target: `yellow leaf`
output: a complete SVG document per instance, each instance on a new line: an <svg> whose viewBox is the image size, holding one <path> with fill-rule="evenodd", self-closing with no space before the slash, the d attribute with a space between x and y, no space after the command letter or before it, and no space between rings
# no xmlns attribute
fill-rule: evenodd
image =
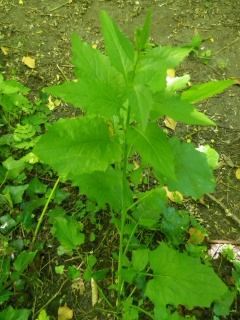
<svg viewBox="0 0 240 320"><path fill-rule="evenodd" d="M201 244L203 241L205 237L205 236L201 231L201 230L194 228L196 227L191 227L188 232L190 235L190 239L189 237L188 243L199 244Z"/></svg>
<svg viewBox="0 0 240 320"><path fill-rule="evenodd" d="M166 193L169 200L176 203L181 203L183 201L183 197L181 193L177 191L174 191L172 192L168 190L167 186L162 187L166 190Z"/></svg>
<svg viewBox="0 0 240 320"><path fill-rule="evenodd" d="M98 288L96 283L94 279L95 278L91 278L91 282L92 296L92 306L95 306L98 301Z"/></svg>
<svg viewBox="0 0 240 320"><path fill-rule="evenodd" d="M73 318L73 310L71 309L65 304L63 307L59 307L58 312L58 320L69 320Z"/></svg>
<svg viewBox="0 0 240 320"><path fill-rule="evenodd" d="M176 130L175 129L177 125L177 122L171 118L166 116L164 122L166 127L172 130Z"/></svg>
<svg viewBox="0 0 240 320"><path fill-rule="evenodd" d="M167 69L167 76L171 78L175 78L175 69Z"/></svg>
<svg viewBox="0 0 240 320"><path fill-rule="evenodd" d="M30 68L33 68L31 69L35 68L35 59L27 56L28 57L23 57L22 62Z"/></svg>
<svg viewBox="0 0 240 320"><path fill-rule="evenodd" d="M23 0L19 0L19 4L22 5L23 5Z"/></svg>
<svg viewBox="0 0 240 320"><path fill-rule="evenodd" d="M93 49L96 49L97 48L97 44L95 43L93 43L92 46Z"/></svg>
<svg viewBox="0 0 240 320"><path fill-rule="evenodd" d="M7 47L3 47L2 45L1 49L4 55L8 55L9 53L9 48Z"/></svg>
<svg viewBox="0 0 240 320"><path fill-rule="evenodd" d="M239 180L240 178L240 168L238 168L235 173L237 179Z"/></svg>

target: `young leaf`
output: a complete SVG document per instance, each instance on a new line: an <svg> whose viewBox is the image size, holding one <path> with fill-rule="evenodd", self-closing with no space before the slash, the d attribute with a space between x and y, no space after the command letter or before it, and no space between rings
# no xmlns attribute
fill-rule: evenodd
<svg viewBox="0 0 240 320"><path fill-rule="evenodd" d="M163 174L164 176L173 178L173 180L175 176L174 167L174 158L172 148L169 142L165 133L159 128L157 124L153 123L148 123L145 132L141 128L132 126L128 132L128 140L141 155L144 160L144 162L150 164L154 168Z"/></svg>
<svg viewBox="0 0 240 320"><path fill-rule="evenodd" d="M36 145L33 151L42 161L52 166L53 169L61 173L69 173L73 174L90 173L96 170L105 171L110 163L113 163L121 160L121 148L120 144L116 143L110 137L107 124L102 119L96 118L90 119L86 117L85 118L69 119L60 120L51 127L45 135L43 135Z"/></svg>
<svg viewBox="0 0 240 320"><path fill-rule="evenodd" d="M18 256L16 260L14 261L13 265L15 270L11 275L11 279L14 280L18 279L19 277L23 272L29 264L34 258L37 252L38 251L32 252L22 251Z"/></svg>
<svg viewBox="0 0 240 320"><path fill-rule="evenodd" d="M75 174L70 174L69 177L73 181L73 185L80 187L81 193L87 195L91 199L96 200L99 206L102 207L106 204L109 204L117 213L121 208L123 195L122 184L122 180L121 173L110 166L107 170L103 172L99 171L95 171L91 173L87 173L80 175ZM127 207L132 203L133 196L128 184L126 180L126 187L125 185L126 195L125 193Z"/></svg>
<svg viewBox="0 0 240 320"><path fill-rule="evenodd" d="M145 47L147 43L149 35L150 25L151 21L152 7L148 12L148 13L145 20L144 26L141 28L137 28L135 32L135 46L137 50L138 53L140 53Z"/></svg>
<svg viewBox="0 0 240 320"><path fill-rule="evenodd" d="M214 81L198 85L193 86L189 89L181 94L181 98L182 100L186 100L191 103L193 103L211 97L216 94L221 92L230 86L234 83L234 80L224 80L222 81Z"/></svg>
<svg viewBox="0 0 240 320"><path fill-rule="evenodd" d="M170 191L174 191L177 190L185 196L191 196L198 200L204 193L210 193L214 191L215 183L214 176L210 168L205 154L196 150L192 144L188 143L180 143L178 136L173 138L169 140L169 141L172 146L172 148L175 158L175 177L178 179L167 178L167 184Z"/></svg>
<svg viewBox="0 0 240 320"><path fill-rule="evenodd" d="M73 249L77 249L78 246L84 243L85 238L84 234L80 233L79 229L76 227L75 223L71 220L66 220L65 218L59 217L54 219L54 230L55 228L54 234L59 241L63 246L63 247L69 251L72 251Z"/></svg>
<svg viewBox="0 0 240 320"><path fill-rule="evenodd" d="M2 161L3 167L4 167L8 170L6 174L7 175L7 179L15 179L19 175L21 171L23 171L26 165L25 163L20 160L15 160L11 157L10 157L3 162Z"/></svg>
<svg viewBox="0 0 240 320"><path fill-rule="evenodd" d="M153 279L148 282L145 293L155 305L164 305L171 304L176 307L180 304L185 306L190 309L197 306L202 307L210 307L211 303L219 298L227 292L228 288L218 277L210 267L201 264L199 260L188 256L186 253L180 253L168 247L165 243L161 243L160 246L149 254L150 260L150 266L153 271Z"/></svg>
<svg viewBox="0 0 240 320"><path fill-rule="evenodd" d="M109 17L105 11L102 11L101 15L102 27L102 33L103 33L106 50L107 55L108 55L113 66L127 79L129 72L133 70L135 57L135 53L134 48L131 42L119 29L115 22L111 19Z"/></svg>
<svg viewBox="0 0 240 320"><path fill-rule="evenodd" d="M152 119L157 119L163 116L167 116L175 120L175 121L179 121L183 122L187 124L206 125L215 125L215 123L211 120L204 114L196 110L194 106L186 101L181 100L181 96L173 93L159 92L154 95L154 101L153 110L151 113Z"/></svg>

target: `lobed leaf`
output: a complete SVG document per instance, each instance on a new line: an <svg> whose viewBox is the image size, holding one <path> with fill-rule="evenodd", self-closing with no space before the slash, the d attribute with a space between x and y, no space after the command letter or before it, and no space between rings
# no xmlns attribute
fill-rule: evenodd
<svg viewBox="0 0 240 320"><path fill-rule="evenodd" d="M71 173L73 179L75 174L90 173L97 170L101 171L105 171L110 163L114 163L120 161L121 157L121 148L120 144L114 141L110 136L107 125L103 119L95 118L86 118L68 119L63 119L55 123L48 131L37 143L33 151L41 160L47 164L51 165L54 170L66 174Z"/></svg>
<svg viewBox="0 0 240 320"><path fill-rule="evenodd" d="M221 296L227 292L228 288L218 277L210 267L201 264L199 260L188 256L186 253L180 253L168 247L165 243L161 243L158 248L149 254L150 260L150 266L153 271L153 279L148 282L145 293L155 305L165 305L170 304L176 307L179 305L183 305L190 309L197 306L202 307L209 307L213 301L218 300Z"/></svg>

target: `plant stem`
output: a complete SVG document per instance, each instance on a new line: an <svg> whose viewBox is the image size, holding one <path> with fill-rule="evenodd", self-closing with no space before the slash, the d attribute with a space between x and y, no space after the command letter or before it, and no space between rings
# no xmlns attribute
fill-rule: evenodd
<svg viewBox="0 0 240 320"><path fill-rule="evenodd" d="M60 180L60 178L58 178L54 185L54 186L50 194L49 198L48 198L41 214L38 220L37 226L34 232L34 234L30 247L31 250L33 250L37 235L43 219L47 209L50 202L53 197L55 191Z"/></svg>
<svg viewBox="0 0 240 320"><path fill-rule="evenodd" d="M126 195L126 182L127 174L128 152L128 146L126 134L129 123L130 115L130 106L128 105L127 117L126 121L125 130L125 136L124 155L122 173L122 204L121 217L121 221L119 245L118 267L118 285L117 306L117 312L119 312L121 307L121 296L124 283L122 276L122 270L124 254L124 231L125 223L127 216Z"/></svg>

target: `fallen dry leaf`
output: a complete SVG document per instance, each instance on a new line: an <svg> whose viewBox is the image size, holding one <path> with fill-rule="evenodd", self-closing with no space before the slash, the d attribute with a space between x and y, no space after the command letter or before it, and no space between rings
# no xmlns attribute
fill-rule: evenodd
<svg viewBox="0 0 240 320"><path fill-rule="evenodd" d="M59 307L58 312L58 320L69 320L73 318L73 310L71 309L65 304L63 307Z"/></svg>
<svg viewBox="0 0 240 320"><path fill-rule="evenodd" d="M34 69L35 67L35 59L28 56L27 57L23 57L22 62L30 68Z"/></svg>
<svg viewBox="0 0 240 320"><path fill-rule="evenodd" d="M8 55L9 53L9 48L7 47L2 46L1 49L4 55Z"/></svg>
<svg viewBox="0 0 240 320"><path fill-rule="evenodd" d="M230 77L228 78L234 80L234 84L240 85L240 78L234 77Z"/></svg>
<svg viewBox="0 0 240 320"><path fill-rule="evenodd" d="M240 177L240 168L238 168L235 172L236 177L239 181Z"/></svg>
<svg viewBox="0 0 240 320"><path fill-rule="evenodd" d="M85 291L85 286L82 278L76 278L78 279L74 279L72 284L71 287L73 291L79 293L81 295L83 295Z"/></svg>
<svg viewBox="0 0 240 320"><path fill-rule="evenodd" d="M96 283L94 279L92 278L91 277L91 281L92 297L92 306L95 306L98 301L98 288Z"/></svg>
<svg viewBox="0 0 240 320"><path fill-rule="evenodd" d="M176 125L177 127L177 122L171 118L166 116L164 120L165 126L170 129L175 131Z"/></svg>

